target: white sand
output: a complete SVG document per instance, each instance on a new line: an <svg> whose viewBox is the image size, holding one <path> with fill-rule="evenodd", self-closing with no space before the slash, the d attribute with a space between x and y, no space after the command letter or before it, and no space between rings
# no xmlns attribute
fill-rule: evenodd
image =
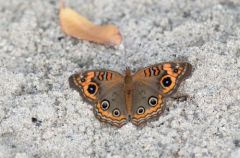
<svg viewBox="0 0 240 158"><path fill-rule="evenodd" d="M112 23L120 27L124 40L124 46L125 50L108 48L84 41L80 41L66 36L60 30L58 18L58 1L50 0L0 0L0 158L14 157L18 158L67 157L73 158L86 157L229 157L235 158L240 157L240 22L240 1L206 0L189 1L185 0L136 0L132 1L96 0L86 2L82 0L68 0L67 4L97 24ZM128 66L135 70L141 67L165 61L172 61L178 58L184 58L192 64L194 68L193 76L183 83L177 93L182 94L187 94L191 97L187 101L181 102L170 100L166 103L168 108L158 120L150 123L141 129L137 128L130 123L120 129L102 124L93 115L92 106L82 100L78 93L69 88L68 77L75 72L98 68L105 68L122 71Z"/></svg>

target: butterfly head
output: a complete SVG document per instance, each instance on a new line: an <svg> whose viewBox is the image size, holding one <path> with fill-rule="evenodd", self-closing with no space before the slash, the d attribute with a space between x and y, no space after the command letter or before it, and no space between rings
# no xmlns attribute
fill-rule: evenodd
<svg viewBox="0 0 240 158"><path fill-rule="evenodd" d="M131 76L131 69L128 67L127 66L125 72L126 76Z"/></svg>

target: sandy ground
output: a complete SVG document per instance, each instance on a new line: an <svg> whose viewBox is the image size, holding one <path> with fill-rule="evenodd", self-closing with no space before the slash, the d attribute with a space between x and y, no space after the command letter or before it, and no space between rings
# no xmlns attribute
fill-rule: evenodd
<svg viewBox="0 0 240 158"><path fill-rule="evenodd" d="M208 0L191 0L134 0L130 1L104 0L99 1L69 0L67 4L97 24L113 23L119 27L124 38L123 49L106 47L84 41L80 41L66 36L59 27L58 14L58 1L50 0L0 0L0 158L14 157L19 158L55 158L68 157L72 158L85 157L222 157L240 158L240 18L240 1ZM189 98L185 101L181 102L169 99L166 106L166 110L158 120L147 124L144 128L137 128L130 123L120 129L100 123L94 116L91 105L83 101L77 92L69 88L68 77L75 72L84 70L106 68L122 72L128 65L134 70L148 65L166 61L171 61L179 58L183 58L190 62L194 68L193 76L183 83L177 93L182 94L188 94Z"/></svg>

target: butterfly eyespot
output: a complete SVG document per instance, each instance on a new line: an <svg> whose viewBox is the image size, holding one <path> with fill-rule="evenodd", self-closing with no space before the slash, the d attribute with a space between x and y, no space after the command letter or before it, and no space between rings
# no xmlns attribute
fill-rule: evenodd
<svg viewBox="0 0 240 158"><path fill-rule="evenodd" d="M114 115L112 116L119 117L120 115L121 114L119 109L114 109L112 113Z"/></svg>
<svg viewBox="0 0 240 158"><path fill-rule="evenodd" d="M162 86L165 87L169 87L172 83L171 77L164 77L161 81Z"/></svg>
<svg viewBox="0 0 240 158"><path fill-rule="evenodd" d="M85 82L86 81L85 78L81 78L81 82Z"/></svg>
<svg viewBox="0 0 240 158"><path fill-rule="evenodd" d="M94 94L95 93L97 88L96 85L92 84L89 84L87 90L90 94Z"/></svg>
<svg viewBox="0 0 240 158"><path fill-rule="evenodd" d="M150 106L156 106L158 102L158 99L155 97L153 96L149 98L148 103Z"/></svg>
<svg viewBox="0 0 240 158"><path fill-rule="evenodd" d="M108 100L104 100L101 102L101 106L102 110L106 111L110 106L110 104Z"/></svg>
<svg viewBox="0 0 240 158"><path fill-rule="evenodd" d="M176 68L172 71L175 73L178 73L178 68Z"/></svg>
<svg viewBox="0 0 240 158"><path fill-rule="evenodd" d="M139 107L137 110L137 114L144 114L145 112L145 108L143 107Z"/></svg>

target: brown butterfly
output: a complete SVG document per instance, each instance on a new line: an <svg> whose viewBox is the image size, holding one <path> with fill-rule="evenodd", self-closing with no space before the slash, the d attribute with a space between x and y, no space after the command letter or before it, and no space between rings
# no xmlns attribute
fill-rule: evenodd
<svg viewBox="0 0 240 158"><path fill-rule="evenodd" d="M130 121L136 126L142 125L151 119L158 117L163 110L164 106L164 98L168 97L174 93L179 86L179 84L191 74L192 68L191 64L184 62L180 63L174 62L167 62L154 65L141 69L132 75L130 69L126 68L125 76L117 72L109 70L92 70L81 73L73 74L69 79L70 87L71 87L77 90L89 101L95 103L94 110L95 115L99 120L115 126L120 127Z"/></svg>

